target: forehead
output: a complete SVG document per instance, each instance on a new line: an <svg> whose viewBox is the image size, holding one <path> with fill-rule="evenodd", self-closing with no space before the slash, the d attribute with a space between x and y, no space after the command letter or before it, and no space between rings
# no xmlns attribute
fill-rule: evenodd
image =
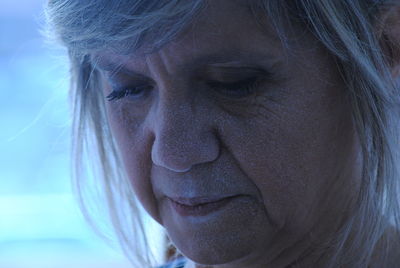
<svg viewBox="0 0 400 268"><path fill-rule="evenodd" d="M202 63L234 61L238 59L244 59L250 61L259 59L260 54L270 57L278 55L281 50L281 44L280 40L268 22L266 16L260 17L262 20L256 19L249 5L249 1L214 0L206 2L209 3L184 31L178 35L178 37L165 45L155 53L146 54L145 51L151 50L152 43L145 44L139 49L126 54L120 54L114 51L101 51L97 52L92 55L94 59L100 67L107 69L113 69L115 65L121 65L128 66L133 63L136 69L140 67L140 63L144 63L152 54L165 55L173 59L175 65L183 65L189 61L200 64Z"/></svg>

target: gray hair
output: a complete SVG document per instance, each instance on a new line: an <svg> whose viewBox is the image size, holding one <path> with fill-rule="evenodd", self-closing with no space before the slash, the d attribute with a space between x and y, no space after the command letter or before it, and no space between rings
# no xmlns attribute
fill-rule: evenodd
<svg viewBox="0 0 400 268"><path fill-rule="evenodd" d="M279 34L284 45L290 49L285 33L286 24L300 24L310 31L332 55L347 86L348 95L351 102L353 119L363 151L363 180L356 208L333 238L320 249L322 254L327 254L330 260L326 267L367 267L378 243L389 251L389 240L379 240L391 224L400 229L400 207L398 197L399 189L398 150L399 88L390 76L389 65L373 27L379 23L379 12L384 6L396 3L389 0L350 0L332 1L290 0L286 1L258 0L251 2L251 9L257 18L262 12L270 19ZM99 195L104 194L109 208L110 218L123 248L134 264L140 267L151 265L151 259L146 248L147 243L133 190L120 164L118 152L109 128L104 106L104 97L99 89L99 75L90 59L91 53L104 49L114 50L120 53L131 51L149 43L153 49L158 49L178 35L208 5L206 0L187 1L121 0L116 1L102 0L91 1L73 0L50 0L46 10L50 36L68 48L71 66L71 90L73 117L73 129L74 183L81 200L83 213L90 219L90 210L85 206L83 161L85 153L90 155L93 170L96 174L96 182L92 184L97 186ZM386 267L383 255L379 267Z"/></svg>

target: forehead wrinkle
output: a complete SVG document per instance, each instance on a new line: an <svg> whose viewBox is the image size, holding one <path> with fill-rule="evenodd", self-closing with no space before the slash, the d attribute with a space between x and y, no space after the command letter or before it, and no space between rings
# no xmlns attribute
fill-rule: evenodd
<svg viewBox="0 0 400 268"><path fill-rule="evenodd" d="M170 76L176 74L182 75L187 74L207 65L229 64L234 61L237 66L242 63L250 65L270 61L277 58L276 50L280 45L275 38L265 32L260 32L259 29L252 29L259 33L255 41L259 44L265 43L263 46L257 46L250 44L245 40L237 40L237 33L230 32L228 36L224 36L217 39L210 43L210 35L203 32L196 24L208 25L206 21L200 21L196 20L190 32L185 34L165 45L158 50L151 53L145 54L138 52L123 55L114 53L105 53L102 62L106 62L107 65L115 67L116 63L120 71L129 74L141 73L143 75L156 77L163 73ZM236 42L232 42L228 40L236 40Z"/></svg>
<svg viewBox="0 0 400 268"><path fill-rule="evenodd" d="M174 40L166 44L157 51L147 54L137 51L130 54L120 55L113 53L108 62L118 62L118 68L113 68L127 74L134 73L138 73L150 75L159 75L160 71L168 75L188 73L203 65L225 63L230 61L245 62L251 63L260 61L260 58L276 58L276 52L264 48L262 51L256 50L252 44L248 45L247 41L239 38L236 28L237 21L231 19L231 16L222 18L218 17L213 20L209 20L213 12L209 14L206 12L192 22L191 26L184 32ZM254 31L259 32L256 42L268 42L272 48L276 45L277 37L273 34L254 26L258 26L254 17L250 10L248 1L234 1L229 5L230 10L234 6L239 6L242 11L238 13L240 17L244 16L253 18L254 23L249 21L245 24ZM218 34L210 34L209 30L209 25L219 25L224 23L225 27L210 27L217 30L228 28L228 31L223 32L229 36L222 36ZM214 12L219 6L218 1L210 1L207 9ZM157 66L152 66L152 59L156 59ZM110 63L110 68L115 67Z"/></svg>
<svg viewBox="0 0 400 268"><path fill-rule="evenodd" d="M146 68L151 76L157 79L164 80L170 78L174 76L174 74L179 73L179 67L183 64L179 62L181 61L176 59L176 54L168 52L169 48L168 47L161 48L160 50L146 56L145 57Z"/></svg>

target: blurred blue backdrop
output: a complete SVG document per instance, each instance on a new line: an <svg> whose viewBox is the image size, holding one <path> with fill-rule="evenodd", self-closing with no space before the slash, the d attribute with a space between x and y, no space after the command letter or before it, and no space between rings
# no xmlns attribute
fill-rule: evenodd
<svg viewBox="0 0 400 268"><path fill-rule="evenodd" d="M43 23L42 10L45 0L0 0L0 186L0 268L53 268L72 267L76 268L129 267L127 262L118 251L107 246L94 235L83 221L71 193L69 181L69 130L70 122L68 114L67 97L68 78L66 61L62 50L51 50L45 43L39 31Z"/></svg>

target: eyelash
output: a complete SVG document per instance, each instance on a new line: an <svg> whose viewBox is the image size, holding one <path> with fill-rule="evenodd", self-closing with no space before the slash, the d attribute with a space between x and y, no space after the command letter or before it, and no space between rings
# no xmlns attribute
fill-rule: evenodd
<svg viewBox="0 0 400 268"><path fill-rule="evenodd" d="M207 82L207 85L221 93L225 95L229 95L234 98L243 98L252 94L253 94L261 82L259 77L252 77L240 81L229 83L225 83L217 81L213 81ZM108 101L112 101L121 99L128 96L139 97L144 94L146 94L147 90L149 90L153 87L144 85L140 86L124 88L114 90L106 97Z"/></svg>
<svg viewBox="0 0 400 268"><path fill-rule="evenodd" d="M253 94L256 90L260 83L261 82L259 77L252 77L243 80L231 83L224 83L216 81L208 82L207 84L212 88L225 95L229 95L230 97L239 98L243 98Z"/></svg>
<svg viewBox="0 0 400 268"><path fill-rule="evenodd" d="M121 99L128 96L134 96L138 97L143 94L145 94L146 91L151 89L152 88L151 86L143 85L141 86L131 87L118 89L114 90L106 97L108 101L112 101Z"/></svg>

